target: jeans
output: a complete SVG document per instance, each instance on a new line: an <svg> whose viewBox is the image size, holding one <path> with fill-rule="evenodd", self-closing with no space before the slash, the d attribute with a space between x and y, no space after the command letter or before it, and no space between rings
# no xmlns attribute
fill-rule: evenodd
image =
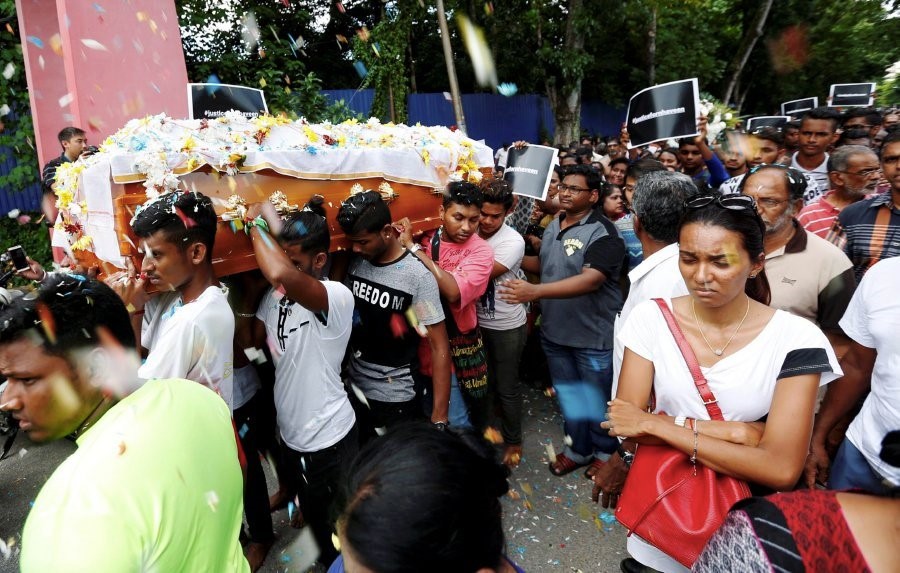
<svg viewBox="0 0 900 573"><path fill-rule="evenodd" d="M599 426L605 418L612 385L612 350L600 350L559 345L543 337L542 342L548 362L551 376L564 419L564 431L571 440L571 446L566 447L565 454L577 463L586 464L594 458L605 459L615 452L619 442Z"/></svg>
<svg viewBox="0 0 900 573"><path fill-rule="evenodd" d="M251 541L265 543L275 540L269 505L269 498L265 476L261 465L259 453L263 450L265 440L261 434L266 425L260 416L262 405L261 392L257 392L247 403L235 410L233 414L235 426L238 430L239 438L247 460L246 480L244 484L243 496L244 508Z"/></svg>
<svg viewBox="0 0 900 573"><path fill-rule="evenodd" d="M833 490L860 489L879 495L886 495L891 489L872 468L862 453L845 437L839 448L831 468L828 487Z"/></svg>
<svg viewBox="0 0 900 573"><path fill-rule="evenodd" d="M522 441L522 394L519 376L519 366L527 335L527 326L524 324L519 327L507 330L494 330L482 327L482 334L487 354L490 399L489 412L499 409L500 431L506 445L521 445Z"/></svg>
<svg viewBox="0 0 900 573"><path fill-rule="evenodd" d="M286 447L289 468L302 476L300 491L300 505L320 551L318 561L327 566L331 564L338 554L332 542L337 510L342 504L338 497L344 479L351 463L357 454L359 439L356 424L339 442L332 446L316 452L299 452Z"/></svg>
<svg viewBox="0 0 900 573"><path fill-rule="evenodd" d="M450 390L449 415L449 422L452 427L460 429L472 429L473 426L470 420L469 404L464 397L459 387L458 381L455 373L451 373Z"/></svg>

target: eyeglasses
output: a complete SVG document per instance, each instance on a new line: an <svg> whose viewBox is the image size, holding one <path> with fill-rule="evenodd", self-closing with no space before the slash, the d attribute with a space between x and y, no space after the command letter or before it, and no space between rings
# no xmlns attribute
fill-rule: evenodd
<svg viewBox="0 0 900 573"><path fill-rule="evenodd" d="M768 198L761 198L756 200L758 205L762 206L765 209L771 209L775 208L784 203L788 203L788 200L779 200Z"/></svg>
<svg viewBox="0 0 900 573"><path fill-rule="evenodd" d="M698 209L713 204L724 209L740 211L756 211L756 202L752 197L745 195L728 195L724 196L715 194L709 194L707 195L701 195L685 201L685 207L691 209Z"/></svg>
<svg viewBox="0 0 900 573"><path fill-rule="evenodd" d="M590 191L592 189L580 187L567 185L563 184L558 184L557 189L561 192L567 192L572 194L576 194L581 192Z"/></svg>
<svg viewBox="0 0 900 573"><path fill-rule="evenodd" d="M857 172L841 171L837 171L840 173L854 175L866 178L873 176L882 172L882 168L878 167L878 168L863 169Z"/></svg>

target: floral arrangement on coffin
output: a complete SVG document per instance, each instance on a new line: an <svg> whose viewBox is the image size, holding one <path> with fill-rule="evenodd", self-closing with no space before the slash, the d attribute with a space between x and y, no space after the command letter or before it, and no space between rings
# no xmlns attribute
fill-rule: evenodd
<svg viewBox="0 0 900 573"><path fill-rule="evenodd" d="M708 118L707 129L707 140L710 145L714 145L724 130L737 128L739 121L739 115L737 111L718 100L707 94L703 93L700 97L700 113Z"/></svg>
<svg viewBox="0 0 900 573"><path fill-rule="evenodd" d="M80 188L85 171L102 161L111 162L114 180L118 172L141 177L149 201L184 187L178 177L207 165L232 177L243 171L249 154L260 160L260 154L275 152L282 158L287 151L325 159L332 153L346 153L364 149L403 150L416 157L432 176L428 179L441 182L454 179L480 181L479 160L489 150L452 128L382 123L375 117L363 122L354 119L338 124L310 124L304 118L294 121L284 117L264 116L249 119L235 110L211 120L175 120L163 114L132 120L102 143L99 153L60 166L56 178L57 206L62 217L56 228L64 233L74 250L92 250L92 239L84 233L88 207Z"/></svg>

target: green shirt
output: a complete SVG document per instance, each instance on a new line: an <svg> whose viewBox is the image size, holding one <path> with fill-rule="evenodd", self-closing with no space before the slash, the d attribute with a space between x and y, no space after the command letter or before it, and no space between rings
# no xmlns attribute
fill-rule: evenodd
<svg viewBox="0 0 900 573"><path fill-rule="evenodd" d="M227 405L216 393L194 382L176 379L148 380L142 387L115 405L78 439L78 450L61 464L42 488L29 515L23 533L21 566L23 573L56 571L77 572L194 572L198 571L239 572L250 571L238 540L242 517L242 475L238 460L236 438Z"/></svg>

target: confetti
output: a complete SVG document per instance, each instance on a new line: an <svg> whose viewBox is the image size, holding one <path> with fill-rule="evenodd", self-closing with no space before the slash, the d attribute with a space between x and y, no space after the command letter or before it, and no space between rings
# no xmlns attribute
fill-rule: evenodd
<svg viewBox="0 0 900 573"><path fill-rule="evenodd" d="M215 491L208 491L205 495L205 499L207 504L213 512L216 512L219 501L218 496Z"/></svg>
<svg viewBox="0 0 900 573"><path fill-rule="evenodd" d="M56 33L49 39L49 43L52 51L58 56L62 56L62 44L60 34Z"/></svg>
<svg viewBox="0 0 900 573"><path fill-rule="evenodd" d="M484 434L484 438L489 442L493 444L502 444L503 440L502 436L496 428L490 426L486 428Z"/></svg>
<svg viewBox="0 0 900 573"><path fill-rule="evenodd" d="M108 49L102 44L96 40L86 38L81 40L81 43L86 47L93 50L102 51L108 51Z"/></svg>
<svg viewBox="0 0 900 573"><path fill-rule="evenodd" d="M7 80L11 79L15 72L16 66L10 61L5 67L1 75Z"/></svg>
<svg viewBox="0 0 900 573"><path fill-rule="evenodd" d="M242 20L242 29L241 33L243 41L247 45L249 50L252 51L258 46L260 38L260 33L256 18L253 11L249 11L244 16Z"/></svg>
<svg viewBox="0 0 900 573"><path fill-rule="evenodd" d="M368 74L368 70L363 62L358 60L353 63L354 68L359 76L364 79Z"/></svg>
<svg viewBox="0 0 900 573"><path fill-rule="evenodd" d="M476 26L463 14L458 14L457 20L465 45L471 59L477 82L483 86L496 87L498 82L494 60L482 29Z"/></svg>
<svg viewBox="0 0 900 573"><path fill-rule="evenodd" d="M503 82L498 87L498 91L502 96L510 97L516 94L518 90L516 83Z"/></svg>
<svg viewBox="0 0 900 573"><path fill-rule="evenodd" d="M72 93L68 93L63 96L59 98L58 102L60 107L65 107L69 105L74 99L74 95Z"/></svg>
<svg viewBox="0 0 900 573"><path fill-rule="evenodd" d="M35 46L41 50L44 46L43 41L39 38L35 36L27 36L27 41Z"/></svg>
<svg viewBox="0 0 900 573"><path fill-rule="evenodd" d="M548 443L545 447L548 458L552 461L556 459L556 454L555 449L552 443Z"/></svg>

